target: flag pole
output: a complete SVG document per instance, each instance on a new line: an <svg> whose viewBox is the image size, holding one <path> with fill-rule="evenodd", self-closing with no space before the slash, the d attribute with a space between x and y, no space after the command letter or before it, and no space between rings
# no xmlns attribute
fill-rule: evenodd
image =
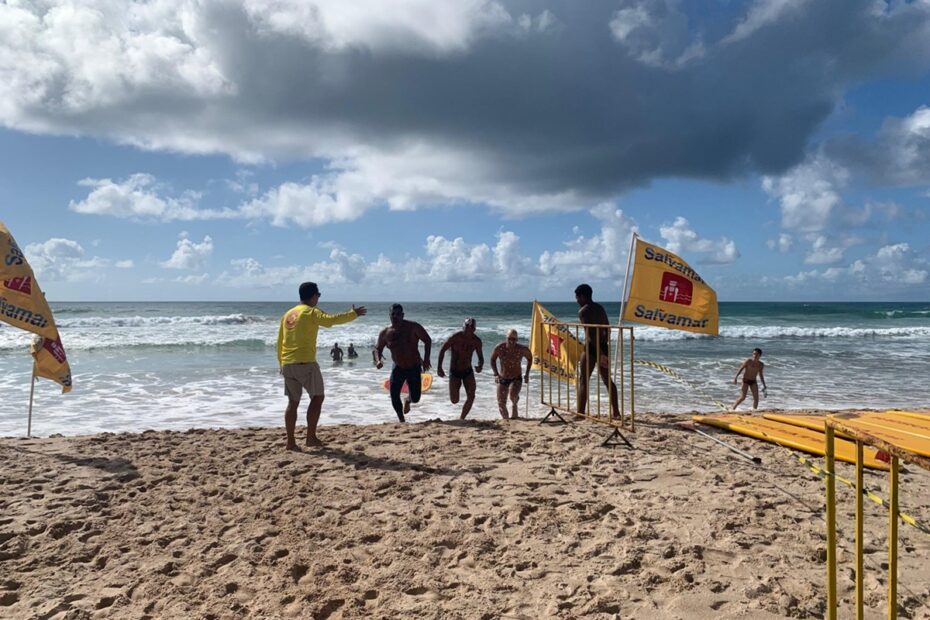
<svg viewBox="0 0 930 620"><path fill-rule="evenodd" d="M638 234L632 230L630 247L628 253L628 259L622 292L620 300L620 312L618 322L619 329L618 330L617 345L615 349L614 369L613 378L615 384L616 382L617 368L620 357L620 346L623 338L622 333L623 318L625 301L628 293L630 269L635 248L636 239L638 238Z"/></svg>
<svg viewBox="0 0 930 620"><path fill-rule="evenodd" d="M631 233L631 242L629 251L623 288L620 301L620 314L618 324L622 326L625 301L627 297L629 286L629 277L630 269L635 248L636 239L638 238L638 234L635 231Z"/></svg>
<svg viewBox="0 0 930 620"><path fill-rule="evenodd" d="M36 378L36 365L34 361L32 372L30 395L29 404L28 414L27 433L27 438L31 437L31 423L33 404L34 393L34 389Z"/></svg>

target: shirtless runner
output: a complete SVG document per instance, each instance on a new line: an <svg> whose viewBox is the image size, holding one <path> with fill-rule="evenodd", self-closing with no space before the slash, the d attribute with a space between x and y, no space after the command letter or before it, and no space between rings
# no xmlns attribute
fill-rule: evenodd
<svg viewBox="0 0 930 620"><path fill-rule="evenodd" d="M497 384L497 397L500 413L503 419L508 419L507 404L508 393L512 404L511 419L517 419L519 395L523 382L529 382L529 373L532 366L532 355L529 348L518 343L516 330L512 329L508 331L506 341L499 344L493 349L490 362ZM525 373L521 372L523 359L527 359L527 367ZM499 372L497 365L498 359L502 364Z"/></svg>
<svg viewBox="0 0 930 620"><path fill-rule="evenodd" d="M469 318L464 321L463 329L453 334L441 347L437 363L437 373L439 377L445 377L443 366L444 355L447 349L451 349L451 356L449 386L450 401L454 404L458 404L460 397L460 389L464 383L466 394L466 399L459 418L464 420L468 414L474 402L476 389L475 372L481 372L484 362L481 340L475 335L476 327L476 322L474 318ZM478 363L476 367L472 368L472 356L477 351Z"/></svg>
<svg viewBox="0 0 930 620"><path fill-rule="evenodd" d="M738 381L739 375L744 372L742 382L740 395L731 409L735 410L740 403L747 397L747 390L751 390L753 397L753 409L757 409L758 405L759 397L757 378L762 382L763 390L767 389L763 372L764 364L760 360L762 353L761 348L754 348L752 352L752 356L745 361L738 370L733 381L735 385Z"/></svg>
<svg viewBox="0 0 930 620"><path fill-rule="evenodd" d="M390 394L392 405L400 422L405 422L404 414L409 413L411 402L419 402L421 393L421 373L430 369L431 338L423 327L418 323L405 320L402 304L392 304L390 311L391 324L380 332L373 356L377 369L383 368L383 351L386 346L390 350L394 365L391 373ZM407 382L409 395L402 403L400 396L402 385ZM418 347L420 341L424 342L424 353L421 359Z"/></svg>

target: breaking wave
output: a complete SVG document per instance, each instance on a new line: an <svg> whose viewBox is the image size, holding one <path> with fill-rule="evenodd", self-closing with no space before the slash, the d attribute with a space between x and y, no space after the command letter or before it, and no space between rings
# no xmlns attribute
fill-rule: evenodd
<svg viewBox="0 0 930 620"><path fill-rule="evenodd" d="M720 337L734 339L752 339L756 340L771 339L870 338L874 339L889 338L930 338L930 326L918 326L879 328L845 327L742 326L725 326L720 328ZM637 340L654 341L663 341L708 338L708 336L681 331L650 327L636 327L635 332Z"/></svg>
<svg viewBox="0 0 930 620"><path fill-rule="evenodd" d="M192 325L238 325L252 323L268 322L267 318L240 314L230 314L228 315L185 316L160 316L146 317L140 316L67 318L56 321L57 325L61 328L127 327L143 327L150 326L191 324Z"/></svg>

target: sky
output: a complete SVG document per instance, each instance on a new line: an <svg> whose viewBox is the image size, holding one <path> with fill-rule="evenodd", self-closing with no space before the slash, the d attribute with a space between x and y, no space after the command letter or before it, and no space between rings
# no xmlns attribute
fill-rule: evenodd
<svg viewBox="0 0 930 620"><path fill-rule="evenodd" d="M930 301L930 1L830 0L539 0L157 0L5 1L0 7L0 218L15 236L50 301L296 301L299 282L317 281L327 301L470 301L571 300L577 283L590 282L597 300L618 301L632 232L681 255L727 301Z"/></svg>

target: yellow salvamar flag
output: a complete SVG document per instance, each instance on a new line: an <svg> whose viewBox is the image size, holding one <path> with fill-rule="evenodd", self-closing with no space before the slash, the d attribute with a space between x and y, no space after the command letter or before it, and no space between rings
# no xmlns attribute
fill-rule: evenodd
<svg viewBox="0 0 930 620"><path fill-rule="evenodd" d="M584 352L584 345L542 305L534 301L530 343L530 347L534 366L538 366L547 372L571 383L576 382L576 367Z"/></svg>
<svg viewBox="0 0 930 620"><path fill-rule="evenodd" d="M0 293L0 319L20 328L36 334L39 338L33 343L32 350L35 361L36 375L50 379L62 385L63 392L70 392L72 385L70 369L51 310L24 255L4 224L0 222Z"/></svg>
<svg viewBox="0 0 930 620"><path fill-rule="evenodd" d="M719 330L719 313L716 292L680 257L658 246L637 239L634 248L634 260L629 293L621 321L635 322L653 326L716 335Z"/></svg>
<svg viewBox="0 0 930 620"><path fill-rule="evenodd" d="M41 377L48 378L62 385L62 393L67 393L71 391L72 387L71 370L59 336L54 340L37 336L33 340L31 348L35 363L35 375Z"/></svg>

